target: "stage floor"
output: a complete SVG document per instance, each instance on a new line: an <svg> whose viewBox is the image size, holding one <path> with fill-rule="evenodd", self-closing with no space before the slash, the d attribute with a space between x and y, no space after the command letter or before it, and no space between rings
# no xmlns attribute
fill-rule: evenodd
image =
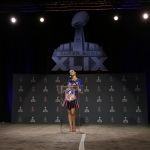
<svg viewBox="0 0 150 150"><path fill-rule="evenodd" d="M150 126L138 125L132 126L134 125L87 125L77 128L77 133L69 133L69 126L65 125L60 128L60 125L56 125L34 124L18 124L4 123L0 123L0 150L61 150L99 150L150 150ZM82 132L84 134L78 134Z"/></svg>

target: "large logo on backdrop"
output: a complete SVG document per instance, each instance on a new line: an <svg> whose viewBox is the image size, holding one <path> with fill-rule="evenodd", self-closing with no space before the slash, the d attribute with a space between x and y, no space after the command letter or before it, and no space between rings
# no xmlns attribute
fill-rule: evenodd
<svg viewBox="0 0 150 150"><path fill-rule="evenodd" d="M89 16L87 12L85 11L81 11L77 13L76 13L73 18L72 21L72 26L75 27L75 31L74 42L73 42L62 44L56 49L54 51L52 58L55 62L57 64L53 67L52 71L62 70L65 71L72 69L78 71L84 70L85 71L95 71L97 70L108 71L106 67L103 64L103 63L107 58L105 53L102 48L97 44L95 43L85 42L83 25L84 27L87 23L89 19Z"/></svg>

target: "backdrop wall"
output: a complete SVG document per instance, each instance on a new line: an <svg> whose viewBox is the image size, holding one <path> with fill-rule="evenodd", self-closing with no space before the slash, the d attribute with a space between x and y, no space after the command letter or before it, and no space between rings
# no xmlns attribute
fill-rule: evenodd
<svg viewBox="0 0 150 150"><path fill-rule="evenodd" d="M79 110L78 108L76 114L77 124L79 121L83 124L118 124L148 124L147 111L147 98L146 87L145 74L141 74L136 74L90 74L92 75L87 74L77 75L78 78L81 79L82 85L82 94L78 94ZM33 75L15 74L13 82L13 108L12 123L38 123L45 124L43 123L57 124L61 122L62 124L68 123L67 114L67 110L61 106L61 101L65 98L65 94L60 94L59 89L61 85L67 85L68 75L62 75L58 74L52 75L41 75L37 74Z"/></svg>

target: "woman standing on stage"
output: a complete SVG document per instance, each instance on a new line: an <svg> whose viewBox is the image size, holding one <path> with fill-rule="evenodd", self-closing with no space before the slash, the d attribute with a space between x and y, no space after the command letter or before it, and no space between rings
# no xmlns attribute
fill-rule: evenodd
<svg viewBox="0 0 150 150"><path fill-rule="evenodd" d="M78 88L75 88L75 99L71 101L67 101L65 98L63 101L62 106L67 108L68 116L68 118L70 129L69 133L70 132L76 132L75 121L76 120L75 111L76 108L79 108L79 106L77 98L77 92L80 92L81 90L81 80L76 77L76 72L74 70L70 70L69 73L71 77L70 81L69 79L67 85L68 89L73 87L74 86L78 86Z"/></svg>

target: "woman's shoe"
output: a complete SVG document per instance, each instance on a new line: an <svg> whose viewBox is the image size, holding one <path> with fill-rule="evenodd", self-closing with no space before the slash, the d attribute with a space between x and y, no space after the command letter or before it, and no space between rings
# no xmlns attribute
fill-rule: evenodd
<svg viewBox="0 0 150 150"><path fill-rule="evenodd" d="M72 130L72 132L76 132L76 130Z"/></svg>

